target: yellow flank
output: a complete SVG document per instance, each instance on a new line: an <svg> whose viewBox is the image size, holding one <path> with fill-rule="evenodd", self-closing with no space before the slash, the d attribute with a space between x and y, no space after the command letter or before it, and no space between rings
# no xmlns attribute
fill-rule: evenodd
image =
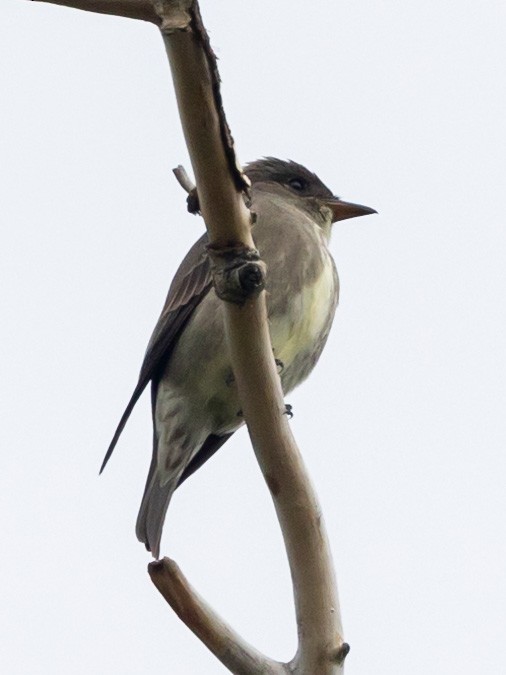
<svg viewBox="0 0 506 675"><path fill-rule="evenodd" d="M332 306L335 293L335 280L332 266L330 262L324 266L321 276L312 285L304 288L292 301L289 314L271 321L270 328L271 338L275 355L286 365L290 364L298 353L312 349L328 321L328 314Z"/></svg>

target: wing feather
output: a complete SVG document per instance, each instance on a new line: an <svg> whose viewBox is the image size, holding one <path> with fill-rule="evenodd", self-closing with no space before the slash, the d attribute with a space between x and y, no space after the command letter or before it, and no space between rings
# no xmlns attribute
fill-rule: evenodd
<svg viewBox="0 0 506 675"><path fill-rule="evenodd" d="M211 288L212 283L209 260L205 249L209 239L205 233L191 248L178 269L170 287L163 309L148 345L139 376L138 382L121 418L103 461L100 471L101 474L111 456L121 434L135 405L149 382L158 380L164 369L178 338L195 309Z"/></svg>

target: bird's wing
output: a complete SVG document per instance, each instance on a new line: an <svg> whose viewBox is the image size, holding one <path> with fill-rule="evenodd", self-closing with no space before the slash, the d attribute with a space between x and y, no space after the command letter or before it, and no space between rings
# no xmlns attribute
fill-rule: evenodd
<svg viewBox="0 0 506 675"><path fill-rule="evenodd" d="M178 269L170 287L162 312L149 342L140 373L138 382L123 414L104 458L100 471L102 473L113 451L131 413L136 403L150 380L156 381L161 375L178 337L195 309L209 290L212 283L210 266L206 250L208 238L205 233L191 248Z"/></svg>

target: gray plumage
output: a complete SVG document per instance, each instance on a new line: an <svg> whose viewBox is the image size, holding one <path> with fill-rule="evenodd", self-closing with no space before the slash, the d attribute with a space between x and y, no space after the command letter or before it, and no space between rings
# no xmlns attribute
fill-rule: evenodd
<svg viewBox="0 0 506 675"><path fill-rule="evenodd" d="M147 384L151 382L153 420L153 455L136 527L137 538L158 558L164 517L174 490L208 459L244 423L238 414L240 408L223 334L223 306L213 290L206 249L207 237L206 233L191 248L175 275L162 312L148 346L137 385L119 424L102 465L103 470L134 406ZM251 181L251 210L256 214L252 232L255 243L267 267L267 300L271 338L275 357L283 364L280 376L284 392L288 393L309 375L321 354L330 330L338 300L339 286L335 265L327 247L332 223L337 220L373 213L373 209L341 201L313 174L301 165L272 158L249 163L245 171Z"/></svg>

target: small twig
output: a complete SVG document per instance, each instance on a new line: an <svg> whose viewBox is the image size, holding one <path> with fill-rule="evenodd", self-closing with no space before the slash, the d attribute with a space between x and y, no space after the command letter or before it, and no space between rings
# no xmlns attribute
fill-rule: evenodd
<svg viewBox="0 0 506 675"><path fill-rule="evenodd" d="M178 182L185 191L189 194L197 188L190 178L184 167L182 165L178 165L177 167L172 170Z"/></svg>
<svg viewBox="0 0 506 675"><path fill-rule="evenodd" d="M200 206L197 188L193 183L186 171L182 165L177 165L179 166L172 170L176 178L179 183L188 194L187 199L187 208L188 212L195 215L200 213Z"/></svg>
<svg viewBox="0 0 506 675"><path fill-rule="evenodd" d="M148 565L148 572L153 583L177 615L223 664L235 675L250 675L254 673L265 675L287 675L289 671L285 665L266 657L245 641L200 597L190 584L174 561L166 557Z"/></svg>

